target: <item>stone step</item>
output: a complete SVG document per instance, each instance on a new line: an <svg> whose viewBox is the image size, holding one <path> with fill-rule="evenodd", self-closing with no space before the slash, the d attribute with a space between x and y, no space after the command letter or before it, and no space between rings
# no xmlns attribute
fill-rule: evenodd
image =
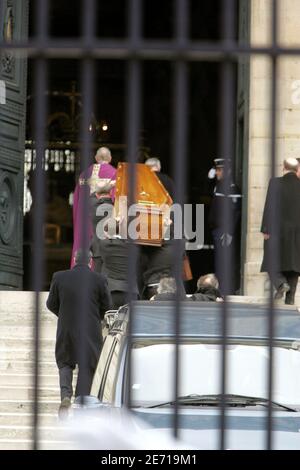
<svg viewBox="0 0 300 470"><path fill-rule="evenodd" d="M0 426L21 426L19 425L27 426L31 426L33 419L33 413L0 413ZM52 426L56 425L59 421L57 413L45 413L39 415L38 421L40 426Z"/></svg>
<svg viewBox="0 0 300 470"><path fill-rule="evenodd" d="M0 357L2 361L12 362L19 361L34 361L35 357L35 353L34 350L24 349L6 349L0 348ZM50 349L40 349L39 353L39 360L42 361L51 362L55 363L55 354L54 347Z"/></svg>
<svg viewBox="0 0 300 470"><path fill-rule="evenodd" d="M31 374L20 374L4 373L0 373L0 386L21 386L25 387L29 386L33 386L34 380L34 376ZM59 379L58 374L39 375L40 387L54 386L52 387L59 387Z"/></svg>
<svg viewBox="0 0 300 470"><path fill-rule="evenodd" d="M29 338L19 339L4 337L1 330L0 345L0 355L2 350L8 349L15 350L23 349L33 350L35 344L34 340ZM39 342L40 349L54 350L55 346L55 338L46 339L42 338Z"/></svg>
<svg viewBox="0 0 300 470"><path fill-rule="evenodd" d="M32 441L28 439L0 439L0 450L32 450ZM70 442L64 441L56 441L54 440L50 441L45 440L39 441L38 448L40 450L75 450L75 447Z"/></svg>
<svg viewBox="0 0 300 470"><path fill-rule="evenodd" d="M34 342L34 331L33 326L19 325L2 325L0 316L0 325L1 337L19 340L29 339ZM40 330L40 340L47 339L51 339L55 340L56 336L56 324L48 323L41 323Z"/></svg>
<svg viewBox="0 0 300 470"><path fill-rule="evenodd" d="M35 350L26 349L20 348L14 349L6 348L4 349L0 348L0 361L14 364L16 362L24 361L34 363L35 357ZM55 347L48 349L41 348L39 351L39 360L41 363L46 362L51 362L55 365L56 364L55 359Z"/></svg>
<svg viewBox="0 0 300 470"><path fill-rule="evenodd" d="M5 399L12 396L16 400L30 400L34 398L34 387L13 386L9 387L5 386L0 386L0 399ZM60 395L60 391L59 387L39 387L39 398L49 399L47 398L59 399Z"/></svg>
<svg viewBox="0 0 300 470"><path fill-rule="evenodd" d="M257 304L264 304L267 308L269 305L270 301L270 297L268 296L240 296L236 295L234 296L229 296L228 295L227 300L232 303L236 303ZM300 297L299 295L295 297L295 305L293 306L289 305L285 305L284 300L285 299L276 300L274 305L287 310L294 310L299 308L300 304Z"/></svg>
<svg viewBox="0 0 300 470"><path fill-rule="evenodd" d="M21 400L15 399L11 400L7 399L0 399L0 414L5 413L33 413L33 400ZM57 413L60 403L59 396L55 399L39 400L39 413L48 413L53 414Z"/></svg>
<svg viewBox="0 0 300 470"><path fill-rule="evenodd" d="M0 374L5 373L23 373L28 374L33 373L34 369L34 362L31 360L16 360L13 358L10 360L4 360L1 357L0 362ZM39 372L41 375L46 374L53 374L58 373L58 369L56 364L54 360L44 361L40 362Z"/></svg>
<svg viewBox="0 0 300 470"><path fill-rule="evenodd" d="M20 425L16 426L10 426L0 425L0 439L5 439L9 440L13 439L28 440L32 439L32 426L24 426ZM44 426L39 429L39 436L40 440L55 441L65 441L66 433L62 427L58 425L54 426Z"/></svg>
<svg viewBox="0 0 300 470"><path fill-rule="evenodd" d="M5 317L3 313L0 314L0 325L5 326L26 326L34 328L35 320L34 316L26 311L21 309L21 311L12 313L11 310ZM46 314L44 313L40 315L40 320L39 325L41 326L45 325L49 327L57 324L57 318L54 314L48 313Z"/></svg>
<svg viewBox="0 0 300 470"><path fill-rule="evenodd" d="M14 316L17 312L25 312L24 316L28 316L35 313L35 293L26 291L0 291L0 316L8 316L8 311L10 312L10 316ZM39 306L41 315L45 314L54 317L54 315L47 310L46 303L48 296L48 292L41 292L39 296L40 304Z"/></svg>

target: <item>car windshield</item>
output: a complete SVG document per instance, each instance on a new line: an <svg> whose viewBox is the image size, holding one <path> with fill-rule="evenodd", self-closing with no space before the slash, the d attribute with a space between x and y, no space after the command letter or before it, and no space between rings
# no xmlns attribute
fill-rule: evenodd
<svg viewBox="0 0 300 470"><path fill-rule="evenodd" d="M174 376L175 344L171 343L134 344L132 351L132 401L134 406L151 406L171 402L170 407L174 398ZM180 345L180 375L179 396L184 397L191 395L217 395L221 393L220 380L222 349L222 345L189 343ZM240 344L241 345L227 345L227 394L252 397L268 398L268 377L269 351L267 346L252 346ZM274 347L274 372L273 401L283 405L294 405L298 410L300 407L300 351L281 347Z"/></svg>

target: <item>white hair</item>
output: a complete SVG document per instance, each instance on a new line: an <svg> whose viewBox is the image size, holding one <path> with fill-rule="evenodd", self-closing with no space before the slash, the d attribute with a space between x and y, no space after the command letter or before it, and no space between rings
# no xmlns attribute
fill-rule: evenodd
<svg viewBox="0 0 300 470"><path fill-rule="evenodd" d="M109 163L111 160L111 154L110 150L106 147L100 147L97 151L97 152L95 156L96 161L104 161Z"/></svg>
<svg viewBox="0 0 300 470"><path fill-rule="evenodd" d="M158 286L157 291L158 294L169 293L173 294L176 293L176 281L174 278L170 277L161 278Z"/></svg>
<svg viewBox="0 0 300 470"><path fill-rule="evenodd" d="M298 168L299 164L298 160L295 158L290 157L290 158L285 159L283 163L285 171L292 171L296 172Z"/></svg>
<svg viewBox="0 0 300 470"><path fill-rule="evenodd" d="M150 157L152 158L148 158L145 162L146 165L157 169L156 171L161 171L161 163L159 159L155 157Z"/></svg>

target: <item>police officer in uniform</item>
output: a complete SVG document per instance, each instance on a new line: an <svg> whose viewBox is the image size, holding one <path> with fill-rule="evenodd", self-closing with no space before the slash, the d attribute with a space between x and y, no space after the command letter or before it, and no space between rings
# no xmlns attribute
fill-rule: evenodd
<svg viewBox="0 0 300 470"><path fill-rule="evenodd" d="M209 224L212 234L214 245L215 273L218 279L220 288L222 295L231 295L235 293L238 288L239 272L239 251L241 204L241 194L239 189L236 184L232 181L231 172L231 162L222 158L216 158L214 161L214 168L209 173L210 179L213 175L213 170L216 178L216 183L211 204L209 216Z"/></svg>

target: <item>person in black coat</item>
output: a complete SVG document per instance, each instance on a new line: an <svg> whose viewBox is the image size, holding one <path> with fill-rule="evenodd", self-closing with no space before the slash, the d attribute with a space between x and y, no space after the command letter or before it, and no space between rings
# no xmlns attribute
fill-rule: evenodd
<svg viewBox="0 0 300 470"><path fill-rule="evenodd" d="M275 298L280 300L286 293L285 300L285 304L294 304L295 296L300 270L300 182L297 177L298 163L296 159L289 158L284 161L283 167L284 173L283 177L272 178L269 183L262 220L261 231L264 237L264 255L261 270L263 272L268 272L271 282L277 290Z"/></svg>
<svg viewBox="0 0 300 470"><path fill-rule="evenodd" d="M228 295L233 294L239 289L239 254L240 232L241 206L241 200L242 196L240 191L236 184L232 181L231 175L230 160L219 158L214 160L215 171L217 180L214 190L210 209L208 222L211 230L214 244L215 271L219 284L222 295ZM228 213L228 218L225 222L224 215ZM227 259L228 273L225 269Z"/></svg>
<svg viewBox="0 0 300 470"><path fill-rule="evenodd" d="M93 229L93 237L90 248L94 264L94 271L101 273L102 269L103 263L99 249L99 230L101 230L101 226L102 225L98 224L108 217L112 217L113 207L113 202L111 198L110 193L115 182L108 181L110 182L98 183L96 186L96 191L90 195L89 201L90 205L90 215L92 223ZM97 226L98 228L98 235L97 232Z"/></svg>
<svg viewBox="0 0 300 470"><path fill-rule="evenodd" d="M175 278L171 277L165 277L161 278L157 288L157 293L149 300L154 301L175 301L177 298L177 287ZM179 300L182 301L187 300L191 300L185 296L186 294L180 283L179 288Z"/></svg>
<svg viewBox="0 0 300 470"><path fill-rule="evenodd" d="M109 222L104 233L103 237L97 240L98 248L100 254L103 261L102 273L106 275L108 282L108 287L111 294L113 307L114 309L118 309L122 305L128 303L129 299L128 291L129 287L128 278L128 259L130 246L129 242L126 238L122 238L119 232L120 230L120 225L118 220L112 218ZM134 300L138 297L138 289L136 279L133 284L133 291L131 295ZM133 249L139 251L138 246L134 245ZM136 258L138 257L138 252Z"/></svg>
<svg viewBox="0 0 300 470"><path fill-rule="evenodd" d="M79 368L75 396L88 395L101 350L102 344L101 320L106 312L111 306L111 299L106 278L102 275L91 271L89 267L91 256L90 252L77 251L75 255L75 266L71 269L54 273L47 302L47 308L58 317L55 353L59 373L61 396L60 413L70 406L73 393L72 386L73 370L78 363Z"/></svg>
<svg viewBox="0 0 300 470"><path fill-rule="evenodd" d="M204 302L213 301L221 301L223 300L220 293L218 288L219 286L218 280L214 274L207 274L200 277L197 282L197 288L196 292L192 295L192 300L197 301L206 301Z"/></svg>
<svg viewBox="0 0 300 470"><path fill-rule="evenodd" d="M164 278L173 277L175 268L175 258L174 249L176 248L177 257L183 260L185 245L184 239L180 241L180 248L176 246L174 240L170 239L171 240L163 240L162 246L141 246L141 252L139 269L140 271L140 285L141 297L146 300L150 298L156 290L161 279ZM184 286L182 282L181 290L184 290Z"/></svg>
<svg viewBox="0 0 300 470"><path fill-rule="evenodd" d="M159 159L155 157L151 157L151 158L146 159L145 164L150 167L150 168L157 176L169 194L172 199L173 200L174 200L175 190L174 182L173 181L168 175L161 172L161 163Z"/></svg>

